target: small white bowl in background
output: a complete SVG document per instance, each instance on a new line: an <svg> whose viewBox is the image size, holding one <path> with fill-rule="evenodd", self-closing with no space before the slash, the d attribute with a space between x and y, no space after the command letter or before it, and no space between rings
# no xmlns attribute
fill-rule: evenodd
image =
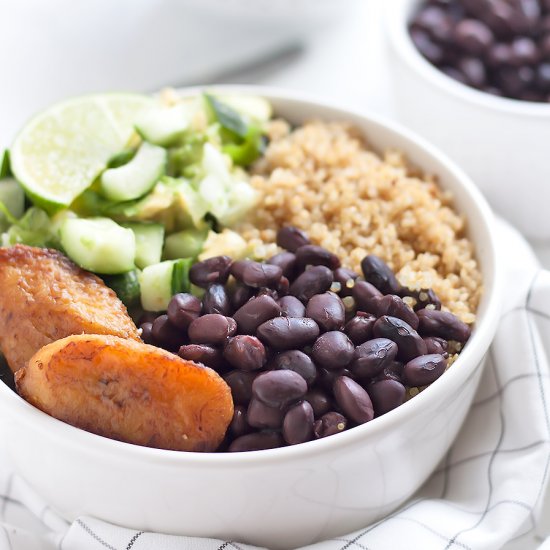
<svg viewBox="0 0 550 550"><path fill-rule="evenodd" d="M298 125L309 118L350 122L360 129L378 150L400 149L417 167L438 177L442 187L453 193L457 210L467 217L469 239L473 240L483 277L484 293L472 337L453 366L425 391L386 415L337 435L291 447L244 453L188 453L146 448L112 440L75 428L51 417L27 403L4 384L0 382L0 444L11 459L15 471L62 516L71 521L84 514L138 530L241 541L276 549L293 548L357 530L393 511L422 485L451 445L469 409L481 375L486 353L495 333L500 309L500 294L491 211L478 189L460 169L426 142L406 130L373 117L325 104L300 94L265 88L235 86L217 89L264 96L272 102L276 114ZM196 93L197 89L181 91L185 94Z"/></svg>
<svg viewBox="0 0 550 550"><path fill-rule="evenodd" d="M473 89L450 78L423 58L409 37L408 22L422 0L395 0L387 3L385 14L385 26L390 54L388 69L392 75L392 86L395 97L395 107L399 121L427 139L458 163L469 175L484 193L495 210L513 223L529 238L541 241L550 239L550 104L534 103L498 97Z"/></svg>

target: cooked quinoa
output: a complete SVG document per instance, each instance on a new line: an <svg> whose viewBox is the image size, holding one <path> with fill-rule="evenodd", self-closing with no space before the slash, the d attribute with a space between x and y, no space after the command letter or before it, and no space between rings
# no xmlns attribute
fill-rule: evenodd
<svg viewBox="0 0 550 550"><path fill-rule="evenodd" d="M260 202L252 217L238 229L260 257L272 254L277 229L284 225L293 225L305 230L313 243L322 245L344 259L344 265L360 273L360 262L366 254L379 255L393 269L401 283L413 289L433 288L445 307L467 323L473 323L482 290L482 278L475 258L473 244L465 237L465 218L453 210L451 193L441 189L432 177L413 171L399 152L389 151L382 157L370 149L355 129L343 123L310 122L292 131L287 123L277 120L270 125L270 143L263 158L256 163L251 182L260 193Z"/></svg>

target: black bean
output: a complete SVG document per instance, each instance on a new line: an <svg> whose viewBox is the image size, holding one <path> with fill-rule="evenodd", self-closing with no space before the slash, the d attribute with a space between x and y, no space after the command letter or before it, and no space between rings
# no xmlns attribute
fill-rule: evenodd
<svg viewBox="0 0 550 550"><path fill-rule="evenodd" d="M438 337L433 337L425 337L423 338L426 344L427 348L427 354L437 354L446 355L448 348L448 341L442 338Z"/></svg>
<svg viewBox="0 0 550 550"><path fill-rule="evenodd" d="M224 316L219 314L207 314L194 320L190 325L188 329L189 340L193 343L219 345L225 344L226 340L237 332L237 324L233 318Z"/></svg>
<svg viewBox="0 0 550 550"><path fill-rule="evenodd" d="M375 286L368 282L364 281L356 281L352 291L352 293L357 309L369 313L375 313L377 306L377 302L384 296Z"/></svg>
<svg viewBox="0 0 550 550"><path fill-rule="evenodd" d="M284 440L290 445L302 443L313 439L313 435L314 414L312 406L306 400L291 406L284 417L282 433Z"/></svg>
<svg viewBox="0 0 550 550"><path fill-rule="evenodd" d="M313 296L324 292L330 289L333 281L333 276L332 272L328 267L319 265L320 266L313 266L297 277L290 287L289 293L305 303Z"/></svg>
<svg viewBox="0 0 550 550"><path fill-rule="evenodd" d="M361 424L372 420L374 416L374 411L372 402L366 390L353 380L347 377L343 376L336 379L333 390L336 401L343 411L345 415L356 423Z"/></svg>
<svg viewBox="0 0 550 550"><path fill-rule="evenodd" d="M458 61L457 66L458 70L463 74L466 80L466 83L475 88L481 88L487 83L487 76L484 63L480 59L473 57L463 57Z"/></svg>
<svg viewBox="0 0 550 550"><path fill-rule="evenodd" d="M236 284L231 293L230 301L233 311L237 311L239 309L247 302L252 298L254 294L254 290L247 286L240 283Z"/></svg>
<svg viewBox="0 0 550 550"><path fill-rule="evenodd" d="M376 380L382 380L389 379L396 380L403 383L403 375L404 363L397 361L393 361L388 365L386 366L381 374L376 377Z"/></svg>
<svg viewBox="0 0 550 550"><path fill-rule="evenodd" d="M323 334L316 340L313 346L311 354L314 361L321 366L330 369L337 369L345 367L352 361L355 349L353 344L345 333L337 331L331 331Z"/></svg>
<svg viewBox="0 0 550 550"><path fill-rule="evenodd" d="M194 264L189 271L189 278L192 283L202 288L206 288L210 285L216 283L221 284L225 284L229 276L232 259L227 256L217 256Z"/></svg>
<svg viewBox="0 0 550 550"><path fill-rule="evenodd" d="M275 370L291 370L297 373L303 377L310 388L316 380L317 376L317 369L311 358L303 352L299 350L288 350L277 354L273 359L270 366Z"/></svg>
<svg viewBox="0 0 550 550"><path fill-rule="evenodd" d="M465 52L475 55L480 55L490 47L494 41L494 37L490 28L482 22L475 19L464 19L457 24L455 28L453 37L457 45L462 48Z"/></svg>
<svg viewBox="0 0 550 550"><path fill-rule="evenodd" d="M152 333L152 329L153 323L151 322L144 322L140 325L141 331L141 339L147 344L154 345L154 339Z"/></svg>
<svg viewBox="0 0 550 550"><path fill-rule="evenodd" d="M154 341L157 345L170 351L174 351L178 349L180 345L184 342L185 338L181 330L174 326L170 321L167 315L161 315L156 318L151 327L151 334Z"/></svg>
<svg viewBox="0 0 550 550"><path fill-rule="evenodd" d="M427 351L425 342L413 328L406 322L396 317L386 316L382 316L376 322L373 328L373 335L378 338L387 338L394 341L398 347L397 358L406 362L420 355L424 355Z"/></svg>
<svg viewBox="0 0 550 550"><path fill-rule="evenodd" d="M205 365L216 370L224 369L225 363L221 350L204 344L188 344L180 347L178 353L178 355L184 359L204 364Z"/></svg>
<svg viewBox="0 0 550 550"><path fill-rule="evenodd" d="M447 75L448 76L461 83L466 84L467 84L467 78L458 68L446 66L441 68L441 71Z"/></svg>
<svg viewBox="0 0 550 550"><path fill-rule="evenodd" d="M504 67L495 71L495 80L497 85L503 90L505 94L515 97L522 93L526 89L534 83L535 79L535 70L528 66L523 66L518 68L510 67Z"/></svg>
<svg viewBox="0 0 550 550"><path fill-rule="evenodd" d="M536 44L530 37L516 37L511 44L511 49L512 63L516 66L528 65L536 63L539 61L540 54Z"/></svg>
<svg viewBox="0 0 550 550"><path fill-rule="evenodd" d="M272 407L267 405L256 398L253 397L248 406L246 419L249 425L255 428L264 429L276 429L281 428L284 416L284 412L278 407Z"/></svg>
<svg viewBox="0 0 550 550"><path fill-rule="evenodd" d="M326 393L317 388L309 390L305 396L305 400L310 403L314 413L315 418L318 418L322 416L326 413L330 411L333 405L331 400Z"/></svg>
<svg viewBox="0 0 550 550"><path fill-rule="evenodd" d="M445 52L441 45L440 45L431 37L429 33L417 28L412 28L410 31L411 38L416 47L424 57L434 64L438 65L444 60Z"/></svg>
<svg viewBox="0 0 550 550"><path fill-rule="evenodd" d="M337 434L345 430L347 426L347 419L342 414L335 412L328 412L321 417L320 419L315 421L314 426L314 434L317 439Z"/></svg>
<svg viewBox="0 0 550 550"><path fill-rule="evenodd" d="M430 354L414 358L405 364L403 374L406 384L412 386L424 386L432 383L444 373L446 368L446 359L442 355L436 354Z"/></svg>
<svg viewBox="0 0 550 550"><path fill-rule="evenodd" d="M306 309L306 317L314 319L323 331L342 330L345 319L345 308L343 303L339 296L331 292L315 295L308 301Z"/></svg>
<svg viewBox="0 0 550 550"><path fill-rule="evenodd" d="M508 66L512 64L512 51L510 45L505 43L496 43L491 47L490 47L486 55L488 65L492 67L497 67Z"/></svg>
<svg viewBox="0 0 550 550"><path fill-rule="evenodd" d="M380 416L394 409L403 403L405 398L406 390L405 386L396 380L390 379L377 381L368 386L368 393L372 401L376 416Z"/></svg>
<svg viewBox="0 0 550 550"><path fill-rule="evenodd" d="M267 287L269 288L277 284L281 278L282 274L282 268L278 266L270 264L248 261L242 270L240 281L249 286L255 288ZM240 278L235 275L236 278Z"/></svg>
<svg viewBox="0 0 550 550"><path fill-rule="evenodd" d="M294 296L288 295L278 299L278 303L281 309L282 315L288 317L305 317L305 313L306 309L303 303Z"/></svg>
<svg viewBox="0 0 550 550"><path fill-rule="evenodd" d="M537 68L537 84L539 88L546 92L550 91L550 63L541 63Z"/></svg>
<svg viewBox="0 0 550 550"><path fill-rule="evenodd" d="M396 343L386 338L375 338L360 345L355 349L354 356L350 368L355 375L362 380L372 378L378 375L389 365L394 361L398 351L398 347Z"/></svg>
<svg viewBox="0 0 550 550"><path fill-rule="evenodd" d="M254 334L260 325L272 318L280 316L281 312L280 307L272 297L266 295L262 295L251 299L235 312L233 316L238 328L239 334Z"/></svg>
<svg viewBox="0 0 550 550"><path fill-rule="evenodd" d="M343 267L340 267L333 271L333 275L334 281L340 284L340 289L337 293L342 297L348 296L352 295L353 287L357 278L358 278L358 274L351 270Z"/></svg>
<svg viewBox="0 0 550 550"><path fill-rule="evenodd" d="M444 41L448 40L451 29L451 20L445 10L438 6L432 6L428 5L420 10L414 20L414 25L429 33L432 37L439 41Z"/></svg>
<svg viewBox="0 0 550 550"><path fill-rule="evenodd" d="M257 330L257 336L266 344L276 350L295 349L301 348L314 342L319 334L319 327L312 319L306 318L278 317L269 320L260 325Z"/></svg>
<svg viewBox="0 0 550 550"><path fill-rule="evenodd" d="M294 253L299 247L309 244L310 242L306 234L297 228L292 226L285 226L278 230L276 238L276 244L280 247Z"/></svg>
<svg viewBox="0 0 550 550"><path fill-rule="evenodd" d="M278 292L271 288L263 287L259 289L258 288L256 296L258 297L261 296L268 296L272 298L276 303L279 298Z"/></svg>
<svg viewBox="0 0 550 550"><path fill-rule="evenodd" d="M236 335L228 340L223 351L223 357L235 368L247 371L255 371L260 369L266 364L266 351L264 346L256 337L248 335Z"/></svg>
<svg viewBox="0 0 550 550"><path fill-rule="evenodd" d="M277 448L283 446L284 442L281 435L277 432L266 431L264 432L260 432L244 435L234 440L230 445L227 452L241 452L263 450Z"/></svg>
<svg viewBox="0 0 550 550"><path fill-rule="evenodd" d="M212 284L207 289L202 299L203 314L208 314L217 313L226 316L231 313L231 308L230 301L224 286L219 284Z"/></svg>
<svg viewBox="0 0 550 550"><path fill-rule="evenodd" d="M257 373L238 370L234 370L223 376L225 381L231 389L232 397L235 405L242 405L247 406L252 397L252 385Z"/></svg>
<svg viewBox="0 0 550 550"><path fill-rule="evenodd" d="M325 248L320 246L308 244L298 248L295 252L297 265L300 270L303 270L306 266L310 265L314 266L321 265L328 267L332 270L337 269L340 265L340 261L338 257Z"/></svg>
<svg viewBox="0 0 550 550"><path fill-rule="evenodd" d="M272 265L279 266L282 270L282 274L289 279L292 280L296 274L296 256L291 252L282 252L271 257L267 262Z"/></svg>
<svg viewBox="0 0 550 550"><path fill-rule="evenodd" d="M369 313L358 312L358 314L347 322L345 326L345 332L353 343L357 346L371 339L374 324L376 321L377 317Z"/></svg>
<svg viewBox="0 0 550 550"><path fill-rule="evenodd" d="M252 392L254 397L270 407L276 407L283 408L303 398L307 391L307 384L303 377L291 370L274 370L259 374L254 381L252 385Z"/></svg>
<svg viewBox="0 0 550 550"><path fill-rule="evenodd" d="M202 305L200 299L188 293L178 293L173 296L168 304L167 313L168 317L173 325L183 330L187 329L191 322L200 316L202 309Z"/></svg>
<svg viewBox="0 0 550 550"><path fill-rule="evenodd" d="M239 405L235 407L233 417L229 429L233 437L237 438L251 432L251 428L247 421L246 416L246 408Z"/></svg>
<svg viewBox="0 0 550 550"><path fill-rule="evenodd" d="M375 314L379 317L386 315L399 318L407 323L416 330L418 328L419 322L418 318L414 311L397 295L385 295L375 303L376 309Z"/></svg>
<svg viewBox="0 0 550 550"><path fill-rule="evenodd" d="M234 261L231 265L230 270L230 274L238 280L242 281L244 270L250 263L253 263L253 260L247 259L240 260Z"/></svg>
<svg viewBox="0 0 550 550"><path fill-rule="evenodd" d="M440 300L436 294L432 289L423 289L416 291L412 291L408 289L405 294L407 296L412 296L416 300L416 304L414 306L415 311L426 308L427 305L434 309L440 310L442 305Z"/></svg>
<svg viewBox="0 0 550 550"><path fill-rule="evenodd" d="M353 379L355 376L348 368L334 369L320 368L317 369L318 374L317 381L317 385L319 386L331 396L334 383L337 378L341 376L346 376Z"/></svg>
<svg viewBox="0 0 550 550"><path fill-rule="evenodd" d="M282 297L287 295L289 291L290 285L290 283L288 279L284 276L282 276L279 281L275 287L278 297Z"/></svg>
<svg viewBox="0 0 550 550"><path fill-rule="evenodd" d="M469 339L471 332L471 328L452 313L448 312L428 309L424 309L417 312L419 320L419 332L424 336L437 336L447 340L455 340L464 343Z"/></svg>
<svg viewBox="0 0 550 550"><path fill-rule="evenodd" d="M366 281L372 284L379 290L385 294L399 294L402 287L395 276L393 272L385 262L380 258L374 255L368 255L361 261L361 267Z"/></svg>

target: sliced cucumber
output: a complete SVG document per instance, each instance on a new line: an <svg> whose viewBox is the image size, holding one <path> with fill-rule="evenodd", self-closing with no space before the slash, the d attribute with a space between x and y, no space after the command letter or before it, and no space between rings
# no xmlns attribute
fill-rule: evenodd
<svg viewBox="0 0 550 550"><path fill-rule="evenodd" d="M141 290L141 301L143 309L147 311L162 311L166 310L173 295L179 292L188 292L190 287L188 272L193 262L190 258L182 259L166 261L146 267L140 274L139 279Z"/></svg>
<svg viewBox="0 0 550 550"><path fill-rule="evenodd" d="M242 115L244 115L255 121L264 123L270 120L273 113L271 103L262 97L238 94L224 94L222 95L214 94L219 101L229 106Z"/></svg>
<svg viewBox="0 0 550 550"><path fill-rule="evenodd" d="M25 195L23 189L15 179L11 178L0 180L0 201L7 209L12 216L16 218L20 218L24 212ZM2 215L0 213L0 219L2 219Z"/></svg>
<svg viewBox="0 0 550 550"><path fill-rule="evenodd" d="M192 115L189 104L180 103L170 107L159 106L143 114L135 125L136 129L143 139L155 145L167 146L173 144L177 139L183 135L188 128Z"/></svg>
<svg viewBox="0 0 550 550"><path fill-rule="evenodd" d="M60 230L62 246L69 257L84 269L101 274L115 274L122 273L135 269L134 260L136 252L136 242L133 230L122 227L109 218L74 219L69 218L64 221Z"/></svg>
<svg viewBox="0 0 550 550"><path fill-rule="evenodd" d="M106 285L114 290L120 300L128 307L130 307L138 303L140 296L140 288L137 270L133 270L126 273L115 275L108 275L102 277Z"/></svg>
<svg viewBox="0 0 550 550"><path fill-rule="evenodd" d="M166 239L164 245L163 258L168 259L168 260L181 258L196 257L201 251L206 238L207 232L199 230L188 229L169 235Z"/></svg>
<svg viewBox="0 0 550 550"><path fill-rule="evenodd" d="M153 223L124 223L123 226L129 228L134 232L136 243L135 265L141 269L151 265L159 263L161 259L164 240L164 225Z"/></svg>
<svg viewBox="0 0 550 550"><path fill-rule="evenodd" d="M139 198L149 192L165 172L167 159L167 151L161 147L147 143L143 143L132 160L120 167L106 170L101 177L101 192L107 199L117 202L128 201Z"/></svg>

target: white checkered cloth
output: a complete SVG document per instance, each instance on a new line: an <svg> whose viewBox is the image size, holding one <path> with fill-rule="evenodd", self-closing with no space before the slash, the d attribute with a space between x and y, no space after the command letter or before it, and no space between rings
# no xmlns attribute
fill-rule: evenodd
<svg viewBox="0 0 550 550"><path fill-rule="evenodd" d="M383 520L354 533L312 545L307 550L359 550L410 549L433 550L488 550L500 548L507 542L533 529L545 493L550 456L549 376L547 358L550 352L550 273L541 270L528 246L514 230L501 223L499 230L501 254L508 262L505 308L476 399L463 428L454 445L426 485L403 507ZM20 478L4 470L0 475L0 549L33 550L183 550L251 550L250 546L237 542L169 536L155 533L139 532L103 522L90 517L81 517L70 525L56 515ZM542 545L549 550L550 541Z"/></svg>

